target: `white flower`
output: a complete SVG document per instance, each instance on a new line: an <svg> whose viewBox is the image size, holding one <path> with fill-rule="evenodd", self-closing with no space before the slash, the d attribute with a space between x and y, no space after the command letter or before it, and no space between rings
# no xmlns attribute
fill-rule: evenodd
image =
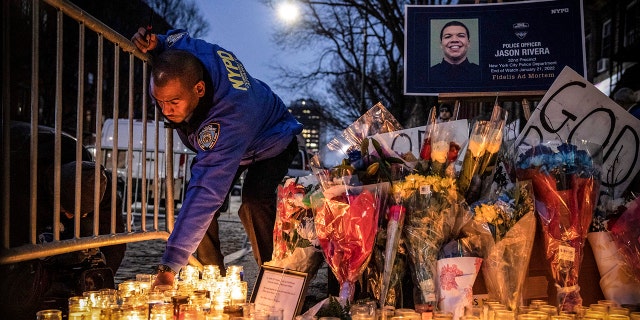
<svg viewBox="0 0 640 320"><path fill-rule="evenodd" d="M439 141L432 144L431 158L435 161L441 163L446 163L448 153L449 149L449 143L445 141Z"/></svg>
<svg viewBox="0 0 640 320"><path fill-rule="evenodd" d="M312 217L304 217L297 226L296 230L299 236L310 241L312 241L317 238L317 237L314 224L314 218Z"/></svg>

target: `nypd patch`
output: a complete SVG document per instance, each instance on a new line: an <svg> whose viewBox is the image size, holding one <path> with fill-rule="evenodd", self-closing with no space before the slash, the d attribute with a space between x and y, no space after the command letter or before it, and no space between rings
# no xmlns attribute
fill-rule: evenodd
<svg viewBox="0 0 640 320"><path fill-rule="evenodd" d="M212 149L216 143L218 139L220 130L220 123L209 123L202 128L199 132L197 141L200 148L206 151Z"/></svg>
<svg viewBox="0 0 640 320"><path fill-rule="evenodd" d="M175 34L171 35L166 38L166 42L168 47L172 47L175 43L176 42L189 33L186 32L182 32Z"/></svg>

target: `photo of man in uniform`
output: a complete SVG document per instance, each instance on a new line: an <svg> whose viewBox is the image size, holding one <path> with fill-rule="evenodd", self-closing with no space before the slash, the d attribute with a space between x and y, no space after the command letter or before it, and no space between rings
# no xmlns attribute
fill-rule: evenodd
<svg viewBox="0 0 640 320"><path fill-rule="evenodd" d="M468 27L463 22L455 20L447 22L440 28L436 28L437 24L435 20L432 23L432 30L440 30L438 40L439 46L433 45L431 62L433 62L441 57L440 63L434 64L429 68L429 82L475 81L480 81L480 68L478 64L469 61L469 57L471 46L471 33ZM441 50L441 55L435 53L438 48ZM477 57L477 47L474 51L476 59ZM433 39L432 43L437 41Z"/></svg>

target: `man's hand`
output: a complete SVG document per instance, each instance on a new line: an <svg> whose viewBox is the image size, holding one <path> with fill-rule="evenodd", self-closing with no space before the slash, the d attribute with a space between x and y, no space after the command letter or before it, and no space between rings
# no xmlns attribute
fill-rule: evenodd
<svg viewBox="0 0 640 320"><path fill-rule="evenodd" d="M156 48L158 44L158 39L156 35L151 33L144 27L139 28L137 33L134 34L131 40L141 52L145 53Z"/></svg>
<svg viewBox="0 0 640 320"><path fill-rule="evenodd" d="M155 280L151 288L155 288L156 286L163 285L169 285L173 287L173 284L175 279L175 275L171 272L158 272L155 278Z"/></svg>

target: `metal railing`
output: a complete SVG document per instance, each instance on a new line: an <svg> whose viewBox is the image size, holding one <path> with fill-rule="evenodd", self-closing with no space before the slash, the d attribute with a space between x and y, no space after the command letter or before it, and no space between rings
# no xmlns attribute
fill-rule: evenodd
<svg viewBox="0 0 640 320"><path fill-rule="evenodd" d="M31 174L29 180L29 241L25 244L16 245L10 241L12 229L11 222L17 215L26 213L12 211L10 174L15 164L6 157L2 167L3 177L2 181L3 189L2 223L3 229L1 264L13 263L97 247L149 240L167 239L173 227L174 213L174 157L172 128L160 128L159 113L152 115L156 123L154 133L143 131L142 150L153 150L152 183L147 183L147 157L141 157L140 185L142 189L139 201L140 209L139 220L134 204L132 176L134 143L133 122L135 110L141 110L143 122L148 119L147 108L148 69L150 65L150 56L139 52L130 41L70 2L63 0L34 0L32 4L31 73L30 97L31 101L31 130L28 150L31 156L29 164L30 172L38 172L38 141L40 68L40 5L48 5L56 9L56 35L55 128L53 172L52 212L38 212L39 184L46 183L36 174ZM80 163L84 151L83 142L85 102L86 63L93 63L85 58L86 30L91 30L97 38L95 93L95 150L104 150L101 142L105 88L109 88L113 95L112 114L117 116L119 112L120 91L128 92L128 127L119 129L116 121L113 133L116 142L119 135L126 135L128 139L127 151L112 148L110 159L104 158L103 152L95 152L95 162L102 164L110 163L107 167L114 168L111 183L111 214L110 232L101 234L99 230L98 213L84 219L93 219L92 236L80 236L80 200L82 192L79 163L76 167L74 235L72 239L60 239L61 230L57 223L53 223L53 241L47 242L38 241L38 220L49 214L55 222L65 218L60 208L61 186L61 155L63 110L63 71L64 36L63 19L77 22L78 34L77 107L75 160ZM6 110L9 105L9 58L3 53L3 142L3 152L6 156L11 151L10 112ZM124 211L116 206L117 191L122 189L115 178L119 152L125 152L126 164L123 179L126 185ZM125 91L121 89L120 78L121 62L120 55L128 57L128 78ZM95 169L94 211L99 212L100 204L99 169ZM160 130L167 130L166 141L161 142L154 138L155 145L147 146L148 133L158 137ZM113 65L105 66L105 42L113 48ZM116 232L116 216L126 214L126 226L124 232ZM166 143L165 167L159 167L159 143ZM135 88L141 88L141 105L135 107L134 96ZM114 73L112 85L105 80L105 67ZM135 66L142 67L142 79L134 79ZM160 180L164 181L164 197L160 196ZM164 198L166 204L161 212L160 198ZM163 179L159 179L160 170L166 170ZM148 214L153 221L147 220ZM148 195L152 195L151 203Z"/></svg>

